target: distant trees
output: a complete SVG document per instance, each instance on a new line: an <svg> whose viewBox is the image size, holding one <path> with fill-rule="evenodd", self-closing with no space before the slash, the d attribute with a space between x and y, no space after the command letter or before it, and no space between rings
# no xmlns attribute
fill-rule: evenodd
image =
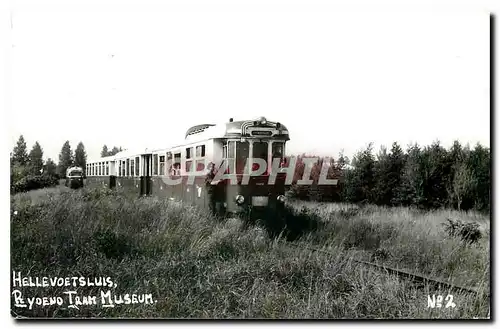
<svg viewBox="0 0 500 329"><path fill-rule="evenodd" d="M114 146L110 152L108 152L108 155L111 156L116 154L122 151L122 147L118 147Z"/></svg>
<svg viewBox="0 0 500 329"><path fill-rule="evenodd" d="M342 170L346 167L345 166L350 164L350 161L348 157L344 155L344 151L342 150L339 154L339 156L336 162L335 163L336 169L341 170Z"/></svg>
<svg viewBox="0 0 500 329"><path fill-rule="evenodd" d="M24 177L42 175L52 175L61 178L65 177L66 169L74 165L84 168L86 167L87 156L83 142L79 142L73 155L69 141L67 141L62 145L57 166L50 157L44 164L43 155L43 150L38 141L35 142L29 154L27 152L27 146L23 135L21 135L18 140L10 155L11 178L11 182L17 181Z"/></svg>
<svg viewBox="0 0 500 329"><path fill-rule="evenodd" d="M471 150L468 146L464 147L457 141L447 150L438 141L423 147L417 144L410 144L405 151L398 143L393 143L390 151L384 147L374 156L372 142L364 149L357 152L348 166L349 160L341 153L335 162L328 160L333 164L327 177L339 178L340 198L338 196L338 189L327 189L316 186L317 180L322 162L328 159L319 159L313 166L310 177L315 184L311 185L301 185L297 184L305 172L305 155L298 156L293 183L289 190L291 196L299 199L318 200L318 193L321 200L338 200L351 203L368 203L386 206L412 206L424 209L431 209L447 207L463 210L474 209L487 212L490 208L490 189L491 185L490 164L490 150L478 144Z"/></svg>
<svg viewBox="0 0 500 329"><path fill-rule="evenodd" d="M46 163L50 166L44 165L43 158L43 151L38 141L34 144L29 154L27 154L27 146L23 136L21 134L11 154L11 193L22 192L33 189L57 185L57 178L55 174L55 164Z"/></svg>
<svg viewBox="0 0 500 329"><path fill-rule="evenodd" d="M352 159L351 163L354 167L354 170L347 170L345 175L345 184L343 193L343 197L345 201L357 203L358 202L375 202L374 194L375 190L374 189L376 183L375 168L376 163L375 158L372 153L373 147L373 143L370 143L365 150L358 152Z"/></svg>
<svg viewBox="0 0 500 329"><path fill-rule="evenodd" d="M104 157L108 156L108 150L107 145L104 145L103 147L100 155L102 156L100 157Z"/></svg>
<svg viewBox="0 0 500 329"><path fill-rule="evenodd" d="M49 175L57 175L57 166L55 162L50 158L48 158L44 166L43 173L45 173Z"/></svg>
<svg viewBox="0 0 500 329"><path fill-rule="evenodd" d="M421 150L419 144L414 144L408 146L405 156L404 155L405 160L403 166L401 178L401 183L397 190L395 199L397 204L406 206L411 205L419 205L423 199L423 187L422 183L424 179L421 172Z"/></svg>
<svg viewBox="0 0 500 329"><path fill-rule="evenodd" d="M29 172L27 166L29 158L27 152L27 147L23 135L21 135L18 140L11 154L11 181L15 181L24 176Z"/></svg>
<svg viewBox="0 0 500 329"><path fill-rule="evenodd" d="M469 169L467 163L459 163L455 168L453 177L452 182L452 190L450 194L450 200L452 203L456 203L456 208L461 209L462 204L465 199L473 200L472 192L476 189L476 179L471 169Z"/></svg>
<svg viewBox="0 0 500 329"><path fill-rule="evenodd" d="M43 153L42 149L40 145L37 140L34 145L28 156L29 160L29 167L28 169L30 174L35 175L41 174L42 172L44 163L43 162Z"/></svg>
<svg viewBox="0 0 500 329"><path fill-rule="evenodd" d="M23 135L21 135L18 140L15 147L14 146L12 157L12 163L17 165L24 166L28 163L29 158L27 152L27 147Z"/></svg>
<svg viewBox="0 0 500 329"><path fill-rule="evenodd" d="M441 146L438 141L422 148L416 144L412 145L404 152L397 143L393 143L390 153L383 147L375 159L372 154L371 144L364 150L357 153L353 160L354 169L344 170L344 187L342 193L343 201L356 203L363 202L389 206L403 205L429 209L448 207L464 210L473 209L487 211L490 207L490 150L478 144L472 151L467 147L462 147L458 141L448 150Z"/></svg>
<svg viewBox="0 0 500 329"><path fill-rule="evenodd" d="M468 168L471 170L474 177L474 187L470 193L473 200L473 207L480 210L488 211L490 208L491 174L490 170L491 166L491 157L489 149L477 144L473 150L470 153L467 159Z"/></svg>
<svg viewBox="0 0 500 329"><path fill-rule="evenodd" d="M107 145L104 145L101 152L101 157L111 156L116 154L122 151L122 147L118 147L114 146L111 151L108 151L108 149Z"/></svg>
<svg viewBox="0 0 500 329"><path fill-rule="evenodd" d="M86 163L87 157L84 145L82 142L79 142L76 148L74 156L74 165L83 168L81 169L85 169L86 167Z"/></svg>
<svg viewBox="0 0 500 329"><path fill-rule="evenodd" d="M319 184L321 178L330 180L337 179L341 176L342 168L349 162L348 158L341 153L337 161L330 157L321 158L316 156L316 161L311 162L310 159L315 157L303 154L294 158L295 164L295 169L292 184L288 189L288 193L292 198L305 199L317 201L341 201L340 190L338 185L326 185ZM302 184L301 180L306 179L303 174L310 172L309 179L313 182L312 185ZM291 162L292 157L288 157L287 163ZM320 177L326 172L326 176ZM305 161L306 157L309 160Z"/></svg>
<svg viewBox="0 0 500 329"><path fill-rule="evenodd" d="M60 178L65 177L66 173L66 170L73 165L74 160L69 141L66 141L63 145L61 151L59 155L59 162L57 168L57 172Z"/></svg>

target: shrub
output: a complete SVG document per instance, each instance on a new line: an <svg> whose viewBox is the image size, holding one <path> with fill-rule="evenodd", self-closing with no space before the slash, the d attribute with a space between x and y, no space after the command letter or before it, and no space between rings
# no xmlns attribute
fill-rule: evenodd
<svg viewBox="0 0 500 329"><path fill-rule="evenodd" d="M15 182L11 186L11 193L27 192L28 191L43 188L55 186L59 184L58 178L54 175L41 174L43 175L29 175L22 178Z"/></svg>
<svg viewBox="0 0 500 329"><path fill-rule="evenodd" d="M458 219L456 220L448 218L446 223L444 223L445 229L449 236L454 237L460 237L463 241L472 243L476 243L482 236L478 223L464 223Z"/></svg>

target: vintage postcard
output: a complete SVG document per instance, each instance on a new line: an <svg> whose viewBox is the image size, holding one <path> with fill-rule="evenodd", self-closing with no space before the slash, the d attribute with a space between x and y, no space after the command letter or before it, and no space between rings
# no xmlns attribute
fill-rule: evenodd
<svg viewBox="0 0 500 329"><path fill-rule="evenodd" d="M381 320L424 319L491 319L491 144L491 37L495 20L488 11L364 11L298 6L257 5L159 4L72 7L61 3L61 7L17 7L10 12L9 145L10 157L10 313L14 319L278 319Z"/></svg>

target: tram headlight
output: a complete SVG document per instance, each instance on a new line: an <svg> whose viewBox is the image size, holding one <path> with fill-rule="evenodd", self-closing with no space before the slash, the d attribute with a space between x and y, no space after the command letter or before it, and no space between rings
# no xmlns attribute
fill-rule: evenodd
<svg viewBox="0 0 500 329"><path fill-rule="evenodd" d="M240 195L237 195L235 198L236 203L240 205L244 203L245 199L244 196Z"/></svg>
<svg viewBox="0 0 500 329"><path fill-rule="evenodd" d="M283 203L284 203L286 198L285 197L284 195L280 195L277 197L277 201Z"/></svg>

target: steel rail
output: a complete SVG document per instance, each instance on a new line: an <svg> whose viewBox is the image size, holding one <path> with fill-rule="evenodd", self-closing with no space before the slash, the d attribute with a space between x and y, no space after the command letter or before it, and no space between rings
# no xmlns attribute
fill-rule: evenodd
<svg viewBox="0 0 500 329"><path fill-rule="evenodd" d="M395 275L402 278L407 279L413 282L420 283L426 285L430 285L437 289L441 287L453 291L463 293L473 293L477 295L482 293L472 288L459 286L454 284L435 279L412 273L398 269L391 268L384 265L355 259L351 258L356 263L372 267L377 269L382 270L392 275ZM287 244L292 245L299 248L307 249L312 251L324 253L332 256L336 256L334 254L328 251L312 247L305 245L301 245L291 242L287 242ZM491 293L487 293L486 296L489 297Z"/></svg>

